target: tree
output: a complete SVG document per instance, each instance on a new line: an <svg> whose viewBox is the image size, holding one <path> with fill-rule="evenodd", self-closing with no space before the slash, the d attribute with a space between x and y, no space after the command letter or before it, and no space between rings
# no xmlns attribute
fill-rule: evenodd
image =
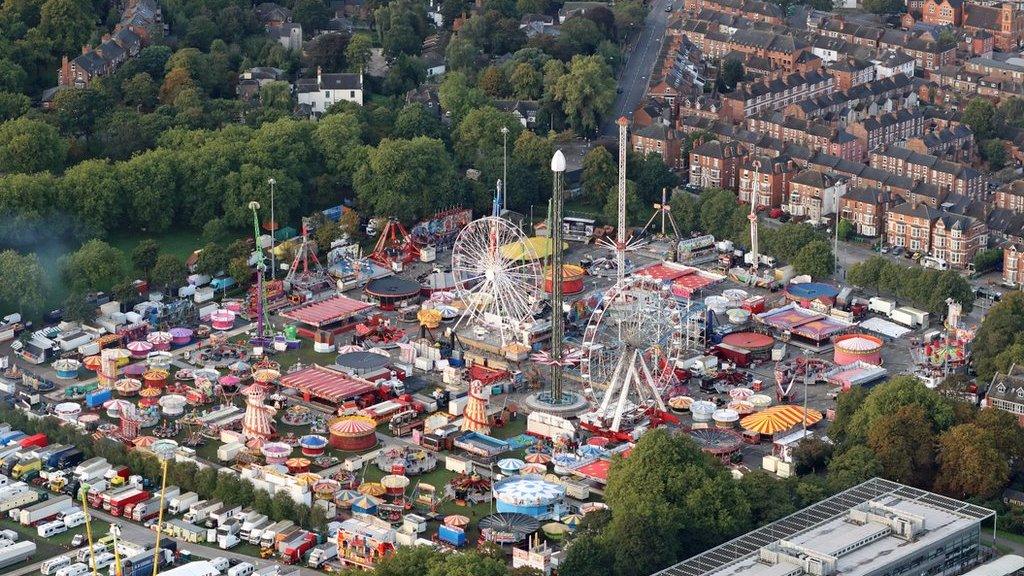
<svg viewBox="0 0 1024 576"><path fill-rule="evenodd" d="M997 138L993 138L983 142L981 148L981 154L989 164L989 168L994 171L1000 170L1005 166L1008 156L1004 141Z"/></svg>
<svg viewBox="0 0 1024 576"><path fill-rule="evenodd" d="M856 232L854 224L849 220L844 218L840 218L837 227L837 231L838 239L842 241L850 241Z"/></svg>
<svg viewBox="0 0 1024 576"><path fill-rule="evenodd" d="M87 44L95 26L96 16L91 10L92 4L88 2L82 2L74 0L47 0L40 9L40 16L39 31L51 41L55 52L61 54L74 54L80 52L82 46Z"/></svg>
<svg viewBox="0 0 1024 576"><path fill-rule="evenodd" d="M878 256L874 256L852 265L847 272L846 278L849 283L864 288L877 289L881 275L882 270L888 266L889 262L884 258Z"/></svg>
<svg viewBox="0 0 1024 576"><path fill-rule="evenodd" d="M0 122L4 122L18 118L27 112L30 107L31 103L30 99L26 95L10 92L6 92L0 91Z"/></svg>
<svg viewBox="0 0 1024 576"><path fill-rule="evenodd" d="M983 274L995 270L1001 270L1003 261L1003 251L999 248L992 248L979 251L975 255L972 261L976 273Z"/></svg>
<svg viewBox="0 0 1024 576"><path fill-rule="evenodd" d="M725 93L732 92L736 87L739 81L743 79L745 72L742 62L736 58L727 58L723 63L719 70L718 76L716 81L719 92Z"/></svg>
<svg viewBox="0 0 1024 576"><path fill-rule="evenodd" d="M179 203L178 191L179 156L175 151L159 148L136 156L127 162L118 164L120 179L134 216L132 223L141 228L157 234L169 228L175 217L175 210Z"/></svg>
<svg viewBox="0 0 1024 576"><path fill-rule="evenodd" d="M513 144L523 128L521 124L510 114L489 106L471 110L453 132L453 147L461 163L466 166L473 166L481 160L492 159L500 159L502 155L503 139L502 128L508 129L507 141Z"/></svg>
<svg viewBox="0 0 1024 576"><path fill-rule="evenodd" d="M460 123L463 117L471 111L484 105L488 99L481 89L471 85L465 74L460 72L450 72L445 75L438 89L440 103L443 110L450 113L454 125Z"/></svg>
<svg viewBox="0 0 1024 576"><path fill-rule="evenodd" d="M279 490L273 495L270 506L271 512L270 516L274 519L279 520L286 520L294 517L295 507L295 502L287 490Z"/></svg>
<svg viewBox="0 0 1024 576"><path fill-rule="evenodd" d="M527 63L520 63L514 68L509 80L511 85L513 95L517 98L532 100L538 99L541 95L543 87L542 82L542 76L534 67Z"/></svg>
<svg viewBox="0 0 1024 576"><path fill-rule="evenodd" d="M18 93L25 89L27 77L25 70L19 65L7 58L0 58L0 90L14 93Z"/></svg>
<svg viewBox="0 0 1024 576"><path fill-rule="evenodd" d="M830 490L834 492L838 492L854 486L882 474L882 469L871 449L863 445L856 445L851 447L844 452L833 457L828 464L826 477Z"/></svg>
<svg viewBox="0 0 1024 576"><path fill-rule="evenodd" d="M368 34L362 33L357 33L350 39L345 51L345 56L349 69L358 71L365 69L371 57L373 44L372 38Z"/></svg>
<svg viewBox="0 0 1024 576"><path fill-rule="evenodd" d="M319 36L305 46L303 51L309 68L315 71L319 68L324 72L343 72L346 68L346 53L349 43L349 36L339 33L327 33Z"/></svg>
<svg viewBox="0 0 1024 576"><path fill-rule="evenodd" d="M24 316L31 317L41 312L44 304L43 296L46 288L44 273L38 258L35 254L27 254L23 255L13 250L0 251L0 270L4 270L4 281L0 283L0 309L9 310L19 312Z"/></svg>
<svg viewBox="0 0 1024 576"><path fill-rule="evenodd" d="M891 14L899 12L903 8L904 4L901 0L865 0L863 4L863 8L868 11L877 14Z"/></svg>
<svg viewBox="0 0 1024 576"><path fill-rule="evenodd" d="M196 85L188 70L180 67L169 71L165 77L159 91L159 99L162 104L174 104L179 94L184 91L190 89L195 89Z"/></svg>
<svg viewBox="0 0 1024 576"><path fill-rule="evenodd" d="M442 207L453 204L452 188L455 177L455 166L440 140L419 137L411 140L397 140L385 139L374 149L369 152L368 161L360 166L353 179L354 188L360 203L370 216L395 216L407 222L414 221Z"/></svg>
<svg viewBox="0 0 1024 576"><path fill-rule="evenodd" d="M292 17L293 21L300 23L305 31L313 32L323 29L326 25L330 17L330 11L326 3L322 0L296 0L292 9Z"/></svg>
<svg viewBox="0 0 1024 576"><path fill-rule="evenodd" d="M938 442L938 473L935 479L935 490L960 499L975 498L988 499L997 496L1006 486L1010 478L1010 468L1007 458L996 447L996 434L975 424L963 424L951 428L940 436Z"/></svg>
<svg viewBox="0 0 1024 576"><path fill-rule="evenodd" d="M560 567L560 571L565 574L571 574L575 576L606 576L609 572L609 568L614 563L614 549L603 541L605 540L592 535L583 535L574 539L568 544L565 558Z"/></svg>
<svg viewBox="0 0 1024 576"><path fill-rule="evenodd" d="M931 485L934 473L934 455L935 434L924 409L921 405L907 404L874 420L872 426L868 431L866 445L873 451L885 477L898 482L920 487L927 487Z"/></svg>
<svg viewBox="0 0 1024 576"><path fill-rule="evenodd" d="M751 520L754 525L764 525L789 514L795 511L795 504L786 484L762 470L753 470L743 475L739 482L739 485L751 507Z"/></svg>
<svg viewBox="0 0 1024 576"><path fill-rule="evenodd" d="M814 240L799 250L792 261L795 271L799 274L804 274L820 278L830 276L834 270L834 257L830 245L822 240Z"/></svg>
<svg viewBox="0 0 1024 576"><path fill-rule="evenodd" d="M669 191L677 185L678 179L672 171L665 163L661 155L652 151L644 156L635 159L631 173L636 174L635 178L638 188L638 193L643 201L648 204L661 201L663 191Z"/></svg>
<svg viewBox="0 0 1024 576"><path fill-rule="evenodd" d="M563 52L568 55L589 55L595 53L599 44L607 38L597 23L585 16L580 15L570 18L562 24L558 39L558 44Z"/></svg>
<svg viewBox="0 0 1024 576"><path fill-rule="evenodd" d="M988 312L977 331L975 338L972 344L974 363L979 382L990 382L997 371L1006 371L1014 362L1024 362L1024 352L1020 335L1024 330L1024 292L1015 291L1005 294L1001 301L993 306Z"/></svg>
<svg viewBox="0 0 1024 576"><path fill-rule="evenodd" d="M155 240L149 239L144 239L137 244L133 249L131 255L131 261L134 268L142 272L147 278L155 265L160 253L160 246Z"/></svg>
<svg viewBox="0 0 1024 576"><path fill-rule="evenodd" d="M847 442L856 443L863 442L869 432L877 427L877 423L881 418L894 415L899 409L908 406L915 406L922 409L927 423L927 428L930 433L942 432L954 423L954 413L948 401L929 389L918 378L908 375L899 375L875 387L853 415L845 432L848 434Z"/></svg>
<svg viewBox="0 0 1024 576"><path fill-rule="evenodd" d="M62 304L63 312L63 319L67 321L83 323L90 323L97 317L97 307L86 300L85 294L78 292L71 292L65 299Z"/></svg>
<svg viewBox="0 0 1024 576"><path fill-rule="evenodd" d="M354 170L356 166L350 162L353 150L362 144L361 137L362 127L358 117L354 114L348 113L326 115L318 122L313 136L316 149L323 158L324 164L329 172L337 174Z"/></svg>
<svg viewBox="0 0 1024 576"><path fill-rule="evenodd" d="M260 102L264 109L270 109L277 110L284 113L289 113L293 108L292 103L291 86L288 82L280 81L273 81L267 83L260 87L259 92Z"/></svg>
<svg viewBox="0 0 1024 576"><path fill-rule="evenodd" d="M44 171L58 172L63 168L68 148L67 142L63 139L55 128L41 121L23 117L0 124L0 173L32 173Z"/></svg>
<svg viewBox="0 0 1024 576"><path fill-rule="evenodd" d="M644 204L638 194L636 185L632 180L627 180L626 193L626 222L627 226L638 225L643 223L644 217ZM611 225L617 225L618 219L618 186L613 186L606 191L606 198L603 209L603 215L605 223Z"/></svg>
<svg viewBox="0 0 1024 576"><path fill-rule="evenodd" d="M158 89L151 75L145 72L141 72L124 81L121 86L124 102L129 105L134 106L140 110L150 110L155 106L157 101Z"/></svg>
<svg viewBox="0 0 1024 576"><path fill-rule="evenodd" d="M93 239L85 243L76 251L62 258L61 263L61 273L63 282L73 290L83 293L96 290L106 290L115 282L124 276L124 254L119 250L100 240Z"/></svg>
<svg viewBox="0 0 1024 576"><path fill-rule="evenodd" d="M826 468L832 455L833 449L832 444L821 439L812 437L804 440L800 442L794 451L793 455L793 459L797 473L800 475L823 472Z"/></svg>
<svg viewBox="0 0 1024 576"><path fill-rule="evenodd" d="M109 161L100 159L82 161L68 169L57 182L58 202L62 209L77 215L93 234L102 235L121 224L125 206L123 189L117 171Z"/></svg>
<svg viewBox="0 0 1024 576"><path fill-rule="evenodd" d="M693 196L687 193L680 193L671 195L670 205L671 213L681 236L687 236L694 232L699 230L699 206L694 200Z"/></svg>
<svg viewBox="0 0 1024 576"><path fill-rule="evenodd" d="M971 128L974 133L976 140L980 142L991 138L994 134L993 118L995 113L995 107L989 100L979 97L970 100L964 108L961 115L961 120Z"/></svg>
<svg viewBox="0 0 1024 576"><path fill-rule="evenodd" d="M617 167L611 153L603 146L596 146L583 157L582 163L581 186L585 197L592 201L602 197L610 189L617 185L618 177Z"/></svg>
<svg viewBox="0 0 1024 576"><path fill-rule="evenodd" d="M813 227L805 223L795 223L789 222L777 229L767 229L762 232L761 236L763 244L762 250L780 260L789 262L794 260L799 252L809 244L815 241L823 241L824 237L815 231ZM831 255L831 248L827 250Z"/></svg>
<svg viewBox="0 0 1024 576"><path fill-rule="evenodd" d="M615 98L615 81L611 72L599 56L573 56L567 73L560 77L555 84L553 95L555 101L561 104L564 114L573 128L581 132L592 132L597 129L602 115L609 109Z"/></svg>
<svg viewBox="0 0 1024 576"><path fill-rule="evenodd" d="M613 511L612 519L601 536L613 550L614 560L606 571L625 576L650 574L681 558L705 549L747 529L750 521L751 508L738 484L732 480L725 468L709 459L689 438L671 434L663 429L654 429L641 436L628 459L615 458L610 470L605 499Z"/></svg>
<svg viewBox="0 0 1024 576"><path fill-rule="evenodd" d="M738 209L735 196L731 191L720 189L709 189L702 192L700 206L700 229L707 234L711 234L719 238L730 238L735 235L734 224L735 214L743 211Z"/></svg>
<svg viewBox="0 0 1024 576"><path fill-rule="evenodd" d="M492 65L484 68L477 77L477 86L487 95L495 98L499 98L506 94L508 89L508 83L501 69Z"/></svg>
<svg viewBox="0 0 1024 576"><path fill-rule="evenodd" d="M392 131L392 138L410 139L420 136L444 140L448 137L446 128L438 117L432 113L421 103L414 102L404 106L396 116Z"/></svg>
<svg viewBox="0 0 1024 576"><path fill-rule="evenodd" d="M173 254L162 254L157 256L157 260L153 265L153 269L150 273L150 281L153 285L164 289L175 288L184 284L188 276L188 269L183 260Z"/></svg>

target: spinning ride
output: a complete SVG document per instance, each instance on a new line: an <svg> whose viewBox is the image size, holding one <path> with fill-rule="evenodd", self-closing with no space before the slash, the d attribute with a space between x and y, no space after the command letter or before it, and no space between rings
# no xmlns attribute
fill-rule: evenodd
<svg viewBox="0 0 1024 576"><path fill-rule="evenodd" d="M526 245L526 236L508 220L494 215L473 221L461 231L455 241L452 254L452 269L457 291L467 305L456 325L467 322L496 330L502 346L516 341L517 332L523 325L532 320L537 301L542 297L542 270L536 259L520 259L507 247Z"/></svg>
<svg viewBox="0 0 1024 576"><path fill-rule="evenodd" d="M684 322L685 310L658 281L640 276L626 278L611 288L595 308L584 332L580 369L582 377L590 384L587 393L592 394L595 388L604 387L604 395L596 409L580 416L581 425L591 432L619 437L645 419L653 425L666 421L679 421L667 411L662 397L678 382L675 373L676 361L681 358L686 348Z"/></svg>

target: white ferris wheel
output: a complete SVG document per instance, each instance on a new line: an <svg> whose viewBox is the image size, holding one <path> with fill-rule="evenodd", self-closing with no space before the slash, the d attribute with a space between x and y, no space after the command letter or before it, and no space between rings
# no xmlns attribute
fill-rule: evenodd
<svg viewBox="0 0 1024 576"><path fill-rule="evenodd" d="M685 352L686 345L684 321L687 311L659 281L642 276L631 276L612 287L606 292L592 313L584 332L581 348L580 373L591 388L611 388L623 383L613 381L625 375L616 373L626 363L642 362L648 375L642 379L660 393L674 383L674 370L676 362Z"/></svg>
<svg viewBox="0 0 1024 576"><path fill-rule="evenodd" d="M538 302L543 296L541 266L527 239L520 229L504 218L491 216L474 220L460 232L454 243L452 255L452 272L457 292L467 306L455 325L469 323L479 328L481 332L496 331L502 345L518 340L517 336L523 327L532 321Z"/></svg>

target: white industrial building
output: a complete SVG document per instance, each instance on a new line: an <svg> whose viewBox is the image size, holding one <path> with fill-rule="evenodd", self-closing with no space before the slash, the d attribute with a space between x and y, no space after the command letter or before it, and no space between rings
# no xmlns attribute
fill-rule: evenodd
<svg viewBox="0 0 1024 576"><path fill-rule="evenodd" d="M875 478L659 572L656 576L918 576L949 576L961 574L979 562L981 550L981 522L995 515L991 510L879 478Z"/></svg>

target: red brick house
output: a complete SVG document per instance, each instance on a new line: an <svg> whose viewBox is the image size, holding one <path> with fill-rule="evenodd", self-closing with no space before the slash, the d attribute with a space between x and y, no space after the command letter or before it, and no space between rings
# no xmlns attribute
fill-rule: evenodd
<svg viewBox="0 0 1024 576"><path fill-rule="evenodd" d="M677 131L659 122L657 122L630 133L630 144L633 150L642 156L646 156L651 153L658 154L667 166L675 170L681 170L684 166L681 150L682 140Z"/></svg>
<svg viewBox="0 0 1024 576"><path fill-rule="evenodd" d="M899 110L874 117L870 117L847 126L847 131L861 142L865 149L870 151L884 145L890 145L898 143L904 143L911 138L921 136L924 132L924 113L919 109L899 109Z"/></svg>
<svg viewBox="0 0 1024 576"><path fill-rule="evenodd" d="M748 157L743 163L740 173L738 192L738 199L750 204L756 181L757 191L755 202L758 207L779 208L783 205L790 181L798 169L794 161L787 156L782 155L774 157L764 156Z"/></svg>
<svg viewBox="0 0 1024 576"><path fill-rule="evenodd" d="M964 6L963 27L968 33L986 32L993 36L993 47L998 50L1006 52L1013 51L1021 46L1024 35L1024 14L1008 1L996 6L985 6L978 4L969 3Z"/></svg>
<svg viewBox="0 0 1024 576"><path fill-rule="evenodd" d="M955 214L920 203L905 202L890 209L886 219L886 235L888 244L944 259L952 268L963 269L972 261L975 254L987 245L988 231L984 221L967 215Z"/></svg>
<svg viewBox="0 0 1024 576"><path fill-rule="evenodd" d="M996 192L994 204L996 208L1005 209L1020 214L1024 214L1024 181L1019 180L1015 180L999 188Z"/></svg>
<svg viewBox="0 0 1024 576"><path fill-rule="evenodd" d="M736 191L738 187L739 171L741 164L747 154L747 150L737 142L723 142L716 139L696 145L689 155L689 182L705 188L716 187Z"/></svg>
<svg viewBox="0 0 1024 576"><path fill-rule="evenodd" d="M963 0L924 0L922 8L922 21L927 24L938 25L947 25L955 27L961 27L964 14L964 5Z"/></svg>
<svg viewBox="0 0 1024 576"><path fill-rule="evenodd" d="M989 408L994 408L1008 412L1016 417L1020 426L1024 426L1024 367L1013 364L1006 373L996 373L985 395L984 405Z"/></svg>
<svg viewBox="0 0 1024 576"><path fill-rule="evenodd" d="M864 188L859 187L848 189L840 199L840 210L841 218L852 223L857 234L866 237L876 237L884 231L884 219L892 200L889 193L879 188Z"/></svg>

